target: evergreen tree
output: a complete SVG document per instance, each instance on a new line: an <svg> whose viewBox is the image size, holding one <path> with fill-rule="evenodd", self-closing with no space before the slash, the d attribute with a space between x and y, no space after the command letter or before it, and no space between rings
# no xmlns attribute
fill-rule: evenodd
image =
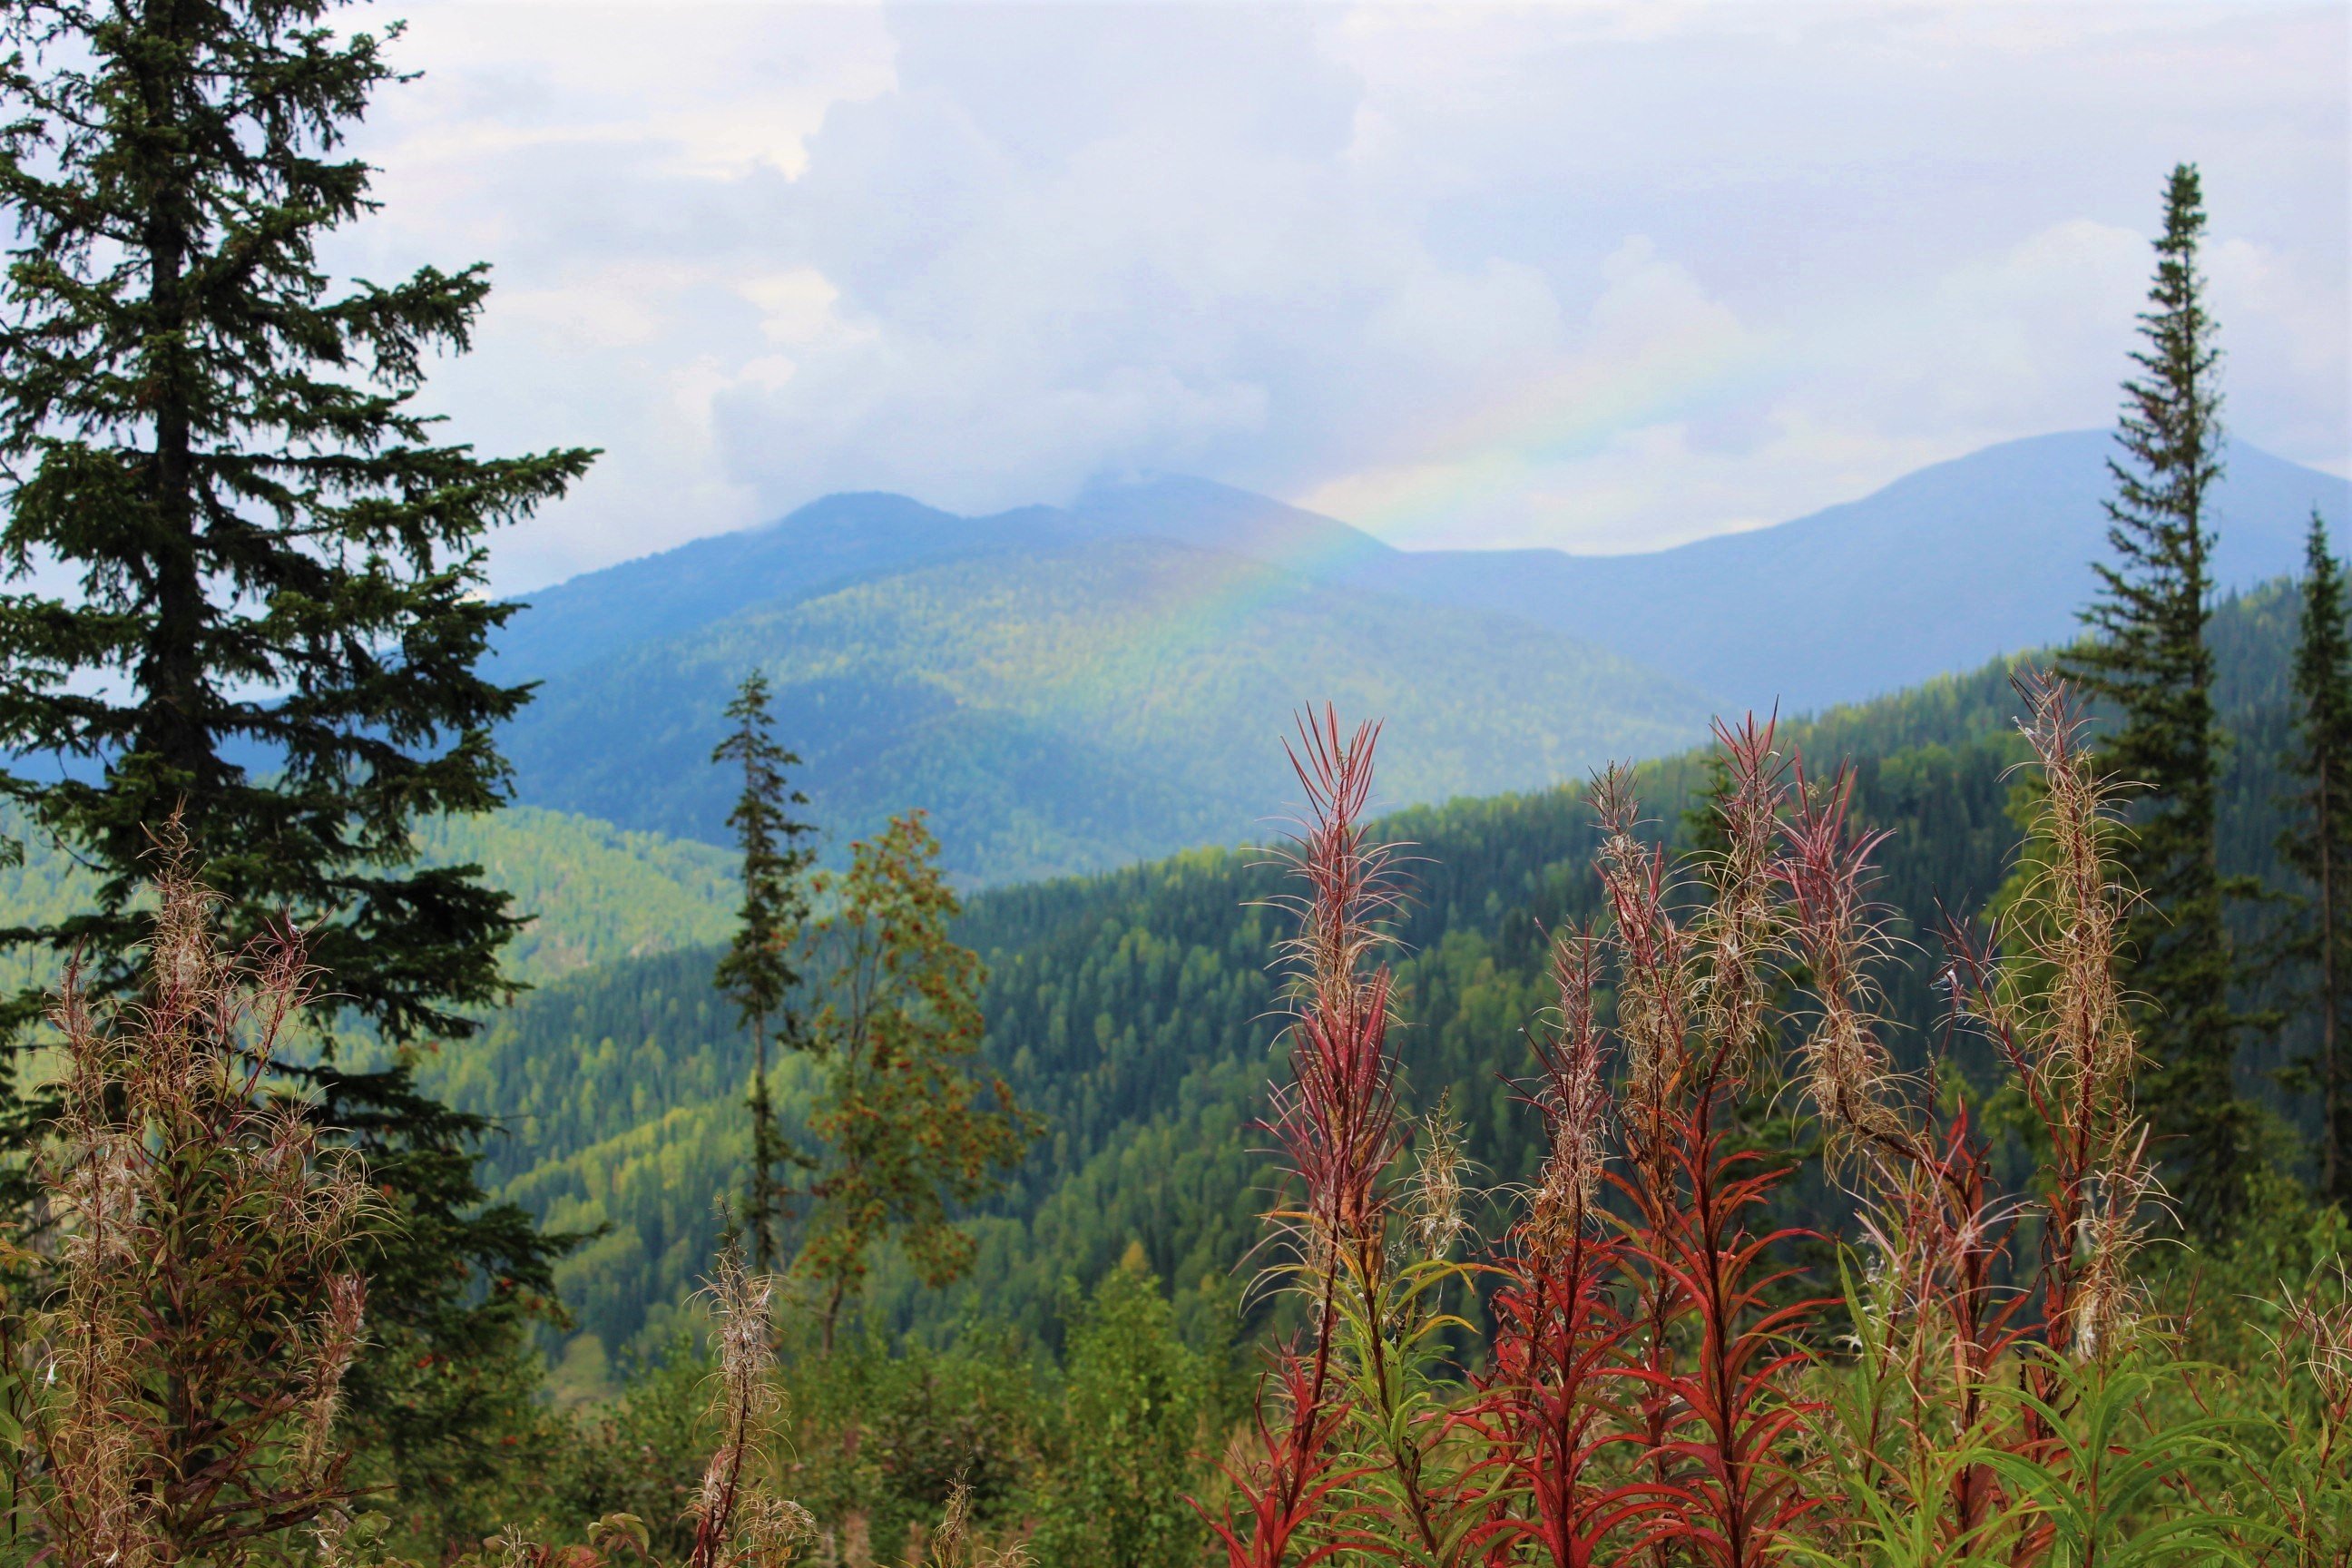
<svg viewBox="0 0 2352 1568"><path fill-rule="evenodd" d="M799 1017L786 1007L800 981L792 956L808 911L803 878L814 857L800 841L813 827L793 816L791 809L807 805L805 795L787 785L784 769L800 765L800 758L773 741L767 678L756 668L745 678L725 713L733 729L713 753L713 763L739 762L743 771L743 790L728 819L742 850L743 897L737 932L717 967L716 982L754 1035L755 1064L749 1101L754 1136L751 1190L744 1217L756 1271L771 1269L776 1258L775 1230L783 1195L778 1168L795 1154L785 1146L769 1098L768 1060L772 1020L782 1023L776 1036L790 1045L804 1045Z"/></svg>
<svg viewBox="0 0 2352 1568"><path fill-rule="evenodd" d="M347 1014L396 1053L382 1070L341 1071L330 1030L307 1077L326 1125L362 1152L400 1212L367 1240L372 1352L351 1381L356 1416L428 1475L482 1428L459 1417L487 1342L520 1353L519 1313L544 1297L555 1246L510 1207L483 1208L473 1152L488 1126L417 1093L405 1047L475 1031L474 1011L509 995L498 952L520 922L477 867L416 868L411 829L421 816L491 810L503 800L505 770L490 731L529 696L479 672L488 637L513 610L483 595L484 532L560 496L594 456L578 449L495 461L442 439L415 404L428 353L464 351L489 286L483 266L341 288L318 262L320 239L372 210L369 165L341 153L346 130L394 72L377 37L327 28L331 0L4 0L0 191L15 236L0 300L0 554L19 591L0 598L0 752L16 760L0 784L28 823L101 873L93 907L67 920L0 931L0 941L85 953L94 991L132 991L143 921L132 906L151 832L175 819L236 944L290 918ZM47 1004L37 987L0 1006L0 1026L19 1041ZM416 1367L466 1369L427 1387ZM17 1100L19 1134L38 1111Z"/></svg>
<svg viewBox="0 0 2352 1568"><path fill-rule="evenodd" d="M2297 702L2295 748L2282 761L2303 787L2284 805L2292 814L2278 843L2282 856L2310 884L2309 919L2299 932L2291 954L2309 967L2318 1038L2315 1058L2310 1063L2321 1100L2320 1197L2352 1207L2352 1169L2347 1166L2347 1142L2352 1142L2352 1104L2347 1104L2343 1044L2343 1018L2352 965L2341 906L2352 861L2352 633L2342 565L2330 552L2325 524L2315 510L2310 521L2294 680Z"/></svg>
<svg viewBox="0 0 2352 1568"><path fill-rule="evenodd" d="M2117 434L2121 455L2108 463L2116 494L2106 504L2114 561L2097 563L2102 592L2084 616L2095 634L2067 657L2065 672L2114 707L2120 718L2099 749L2102 767L2143 789L2124 867L2143 896L2128 925L2126 984L2141 1000L2137 1019L2147 1060L2140 1102L2149 1111L2170 1186L2191 1229L2207 1236L2237 1206L2250 1159L2253 1113L2235 1089L2232 1068L2241 1022L2231 1006L2234 965L2218 859L2215 804L2223 737L2213 708L2213 658L2208 644L2211 491L2221 472L2217 351L2197 259L2205 222L2197 168L2182 163L2170 174L2153 285Z"/></svg>

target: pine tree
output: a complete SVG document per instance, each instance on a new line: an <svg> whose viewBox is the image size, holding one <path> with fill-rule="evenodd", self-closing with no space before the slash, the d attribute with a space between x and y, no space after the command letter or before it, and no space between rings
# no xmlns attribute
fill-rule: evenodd
<svg viewBox="0 0 2352 1568"><path fill-rule="evenodd" d="M345 1014L396 1054L382 1070L342 1071L327 1019L316 1063L298 1063L334 1137L359 1149L402 1212L371 1236L372 1352L352 1379L356 1417L445 1455L477 1427L434 1413L469 1384L422 1386L413 1368L473 1366L487 1339L519 1351L517 1313L546 1292L554 1246L512 1207L484 1207L473 1152L488 1128L417 1091L405 1048L474 1032L478 1010L510 994L498 952L520 922L477 867L417 868L411 827L422 816L487 811L502 803L506 771L491 733L529 695L482 675L487 639L513 610L483 594L485 531L560 496L593 459L582 449L493 461L443 438L415 405L428 353L465 351L489 286L485 267L341 287L320 265L319 241L373 209L368 164L341 153L346 131L394 71L377 36L327 27L331 0L6 0L0 4L0 192L15 237L0 296L0 555L18 590L0 601L0 785L28 830L50 836L101 875L92 908L66 921L0 931L0 942L84 953L94 994L131 992L143 922L133 904L151 831L176 819L235 945L292 919ZM37 987L0 1006L0 1029L19 1042L47 1004ZM20 1135L38 1109L13 1095Z"/></svg>
<svg viewBox="0 0 2352 1568"><path fill-rule="evenodd" d="M787 1006L800 981L792 954L808 912L804 877L814 857L800 841L814 829L791 813L807 803L804 794L787 786L784 769L800 765L800 758L773 741L769 684L756 668L745 678L725 713L734 729L712 754L714 763L739 762L743 773L743 789L728 820L741 847L743 896L737 932L717 967L716 982L754 1035L755 1058L749 1104L754 1135L751 1191L743 1217L751 1237L753 1268L764 1273L776 1260L775 1229L784 1196L778 1169L795 1155L782 1138L769 1094L769 1051L772 1022L781 1022L775 1037L794 1047L805 1046L799 1019Z"/></svg>
<svg viewBox="0 0 2352 1568"><path fill-rule="evenodd" d="M2210 612L2210 494L2222 471L2215 327L2205 308L2198 256L2205 222L2197 168L2182 163L2170 174L2149 309L2139 317L2144 347L2132 355L2140 374L2126 384L2107 533L2115 561L2096 563L2102 592L2084 617L2095 634L2067 658L2066 672L2116 710L2120 718L2099 749L2101 767L2143 790L2124 865L2143 897L2128 926L2126 983L2137 996L2146 1058L2141 1103L2148 1107L2171 1188L2191 1229L2209 1236L2237 1206L2250 1158L2253 1114L2236 1091L2232 1069L2240 1025L2230 998L2235 964L2225 918L2216 827L2217 781L2224 740L2213 706L2213 658L2205 636Z"/></svg>
<svg viewBox="0 0 2352 1568"><path fill-rule="evenodd" d="M2344 1011L2352 977L2352 946L2341 909L2352 860L2352 626L2342 565L2330 552L2325 523L2315 510L2310 522L2294 680L2298 708L2294 749L2282 761L2303 786L2288 802L2291 821L2278 841L2282 858L2310 884L2308 916L2291 952L2310 972L2318 1041L2312 1070L2321 1100L2320 1198L2352 1206L2352 1168L2347 1165L2347 1143L2352 1143L2352 1103L2347 1103L2343 1040Z"/></svg>

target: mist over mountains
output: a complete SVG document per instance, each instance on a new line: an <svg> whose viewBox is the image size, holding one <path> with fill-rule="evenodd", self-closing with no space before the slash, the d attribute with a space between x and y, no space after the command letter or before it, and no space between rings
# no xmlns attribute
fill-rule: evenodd
<svg viewBox="0 0 2352 1568"><path fill-rule="evenodd" d="M804 758L800 777L835 846L912 805L929 809L958 877L980 884L1103 868L1187 847L1258 837L1290 791L1273 742L1301 702L1326 700L1390 721L1385 793L1392 805L1549 785L1615 758L1662 755L1697 741L1711 712L1819 710L2072 636L2105 550L2107 435L2080 431L2011 442L1916 472L1862 500L1769 528L1635 556L1579 557L1554 551L1402 552L1340 521L1205 480L1174 478L1095 488L1073 503L966 519L888 493L829 495L768 527L706 539L535 593L500 640L497 674L544 685L504 738L524 801L689 837L719 839L730 789L708 760L729 690L756 663L776 682L780 729ZM2305 522L2315 507L2339 530L2352 506L2347 482L2236 444L2219 496L2216 584L2239 588L2297 569Z"/></svg>

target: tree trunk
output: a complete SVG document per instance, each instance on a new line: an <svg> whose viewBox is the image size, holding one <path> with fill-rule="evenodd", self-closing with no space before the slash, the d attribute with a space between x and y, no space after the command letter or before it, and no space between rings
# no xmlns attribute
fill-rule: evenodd
<svg viewBox="0 0 2352 1568"><path fill-rule="evenodd" d="M836 1322L845 1292L846 1276L837 1274L832 1281L822 1320L821 1331L821 1352L828 1358L834 1350Z"/></svg>
<svg viewBox="0 0 2352 1568"><path fill-rule="evenodd" d="M774 1170L776 1160L772 1126L772 1114L768 1091L768 1046L764 1014L755 1013L752 1019L755 1042L755 1075L751 1101L754 1123L751 1227L755 1271L765 1272L772 1268L775 1261L774 1217L777 1205Z"/></svg>
<svg viewBox="0 0 2352 1568"><path fill-rule="evenodd" d="M196 817L189 826L201 852L203 802L215 782L202 643L206 609L198 550L192 401L187 385L192 311L184 287L191 240L185 208L194 205L175 166L163 182L146 192L142 238L149 263L150 341L142 364L153 416L155 446L147 480L155 538L150 554L154 626L141 662L140 682L145 696L134 747L181 776L180 789ZM175 73L166 65L142 72L141 92L151 134L178 121ZM150 9L145 31L175 39L183 32L175 5L167 3Z"/></svg>

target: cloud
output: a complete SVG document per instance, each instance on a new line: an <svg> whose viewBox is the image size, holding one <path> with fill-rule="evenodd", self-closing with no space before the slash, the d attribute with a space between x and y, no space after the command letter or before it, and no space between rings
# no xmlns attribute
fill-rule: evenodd
<svg viewBox="0 0 2352 1568"><path fill-rule="evenodd" d="M1791 516L1991 439L2111 420L2164 169L2186 154L2206 168L2233 430L2295 458L2341 466L2350 457L2346 16L2328 6L1410 6L548 5L514 0L425 0L402 53L429 75L387 97L366 138L388 205L337 258L369 275L489 255L501 280L474 357L448 367L431 395L485 449L587 441L609 454L578 495L499 545L499 581L514 587L776 514L831 489L891 488L969 510L1066 498L1101 474L1186 470L1308 501L1412 543L1643 548Z"/></svg>

